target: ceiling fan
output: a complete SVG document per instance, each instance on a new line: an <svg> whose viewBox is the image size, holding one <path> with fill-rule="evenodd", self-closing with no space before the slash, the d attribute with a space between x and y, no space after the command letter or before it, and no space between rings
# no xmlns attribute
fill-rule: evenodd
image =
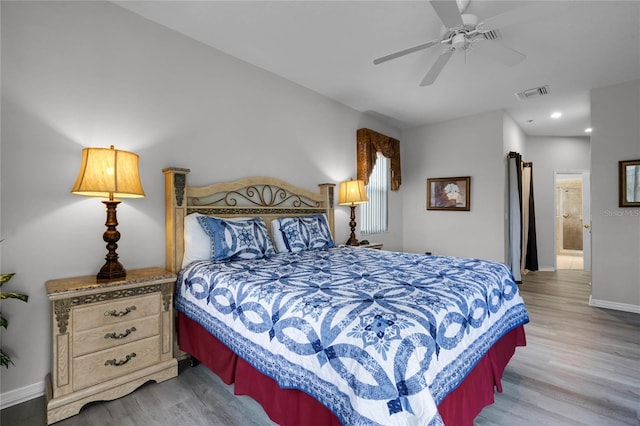
<svg viewBox="0 0 640 426"><path fill-rule="evenodd" d="M523 61L526 56L522 53L503 45L497 41L501 38L499 29L532 19L550 12L549 8L542 2L529 6L517 8L481 21L476 15L463 13L470 0L430 0L431 5L443 23L440 38L375 59L373 63L377 65L403 56L439 45L443 47L443 51L429 70L419 86L427 86L433 84L453 54L458 51L468 51L474 47L480 42L486 40L484 51L495 60L509 66L514 66Z"/></svg>

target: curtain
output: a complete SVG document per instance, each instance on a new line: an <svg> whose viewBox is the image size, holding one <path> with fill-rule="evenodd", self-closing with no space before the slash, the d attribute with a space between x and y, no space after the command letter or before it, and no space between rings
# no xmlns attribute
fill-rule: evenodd
<svg viewBox="0 0 640 426"><path fill-rule="evenodd" d="M508 263L516 281L521 282L522 271L533 271L538 270L537 245L537 240L535 222L535 210L532 173L533 163L524 163L520 154L515 152L510 152L508 156L508 189L509 223Z"/></svg>
<svg viewBox="0 0 640 426"><path fill-rule="evenodd" d="M523 224L523 230L526 237L523 247L524 254L522 264L522 269L526 271L538 271L537 241L535 219L535 209L533 183L533 163L523 163L523 176L526 176L523 180L523 193L527 193L526 200L526 206L527 216L526 225Z"/></svg>
<svg viewBox="0 0 640 426"><path fill-rule="evenodd" d="M531 168L526 166L528 163L522 163L521 189L520 193L521 199L522 231L522 236L521 247L522 253L520 265L521 271L525 271L525 262L527 249L528 239L529 236L527 231L529 226L529 203L530 193L527 189L530 187L531 181Z"/></svg>
<svg viewBox="0 0 640 426"><path fill-rule="evenodd" d="M522 178L521 169L521 155L514 152L510 152L508 158L508 193L509 215L509 242L508 263L515 280L521 283L522 233L521 189L521 182Z"/></svg>
<svg viewBox="0 0 640 426"><path fill-rule="evenodd" d="M366 128L357 129L357 179L363 180L366 186L377 159L377 153L379 152L385 157L390 159L390 189L394 191L398 190L402 182L400 160L400 141Z"/></svg>

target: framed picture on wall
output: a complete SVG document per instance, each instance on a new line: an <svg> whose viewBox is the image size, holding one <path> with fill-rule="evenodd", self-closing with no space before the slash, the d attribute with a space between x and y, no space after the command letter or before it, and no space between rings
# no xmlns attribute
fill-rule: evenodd
<svg viewBox="0 0 640 426"><path fill-rule="evenodd" d="M470 176L465 177L433 178L427 178L427 210L470 211Z"/></svg>
<svg viewBox="0 0 640 426"><path fill-rule="evenodd" d="M619 161L619 207L640 207L640 160L631 160L627 161Z"/></svg>

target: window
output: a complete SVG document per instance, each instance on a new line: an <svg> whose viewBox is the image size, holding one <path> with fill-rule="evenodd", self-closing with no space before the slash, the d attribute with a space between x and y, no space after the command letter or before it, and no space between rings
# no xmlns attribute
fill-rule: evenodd
<svg viewBox="0 0 640 426"><path fill-rule="evenodd" d="M371 234L387 232L388 228L388 193L390 184L389 169L389 159L377 152L377 160L370 176L368 185L365 187L369 201L361 206L361 234Z"/></svg>

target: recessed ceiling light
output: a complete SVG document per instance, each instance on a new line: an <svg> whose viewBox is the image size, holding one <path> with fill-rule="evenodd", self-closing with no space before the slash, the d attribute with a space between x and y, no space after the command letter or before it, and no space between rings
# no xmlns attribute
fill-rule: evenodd
<svg viewBox="0 0 640 426"><path fill-rule="evenodd" d="M586 132L584 133L590 133L592 132L592 128L590 127L588 129L587 127L584 131Z"/></svg>
<svg viewBox="0 0 640 426"><path fill-rule="evenodd" d="M554 119L557 119L561 117L562 115L562 113L557 111L555 112L553 112L550 117Z"/></svg>

